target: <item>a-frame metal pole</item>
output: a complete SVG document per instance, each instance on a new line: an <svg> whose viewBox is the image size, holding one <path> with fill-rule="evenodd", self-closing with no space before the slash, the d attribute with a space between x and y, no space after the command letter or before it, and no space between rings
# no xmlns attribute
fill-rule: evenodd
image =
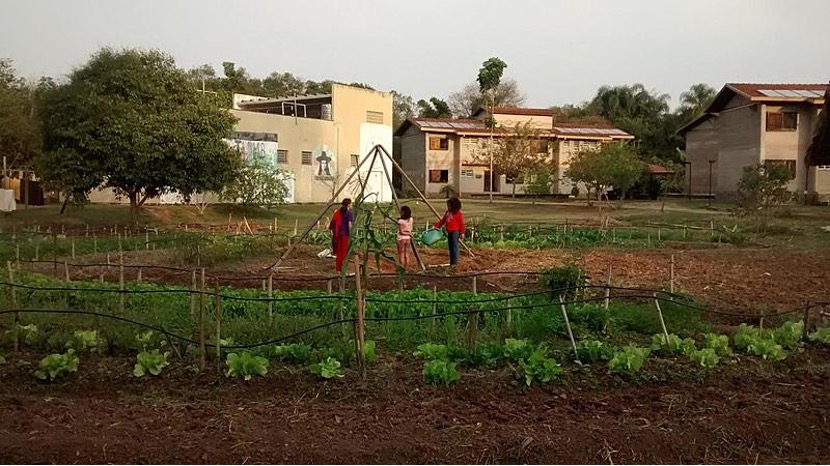
<svg viewBox="0 0 830 466"><path fill-rule="evenodd" d="M402 168L382 146L379 147L391 161L393 167L399 171L404 178L413 188L421 200L427 204L427 205L438 219L443 218L426 198L422 192L418 188L408 175L404 172ZM459 240L460 243L471 256L475 256L470 249L463 241Z"/></svg>
<svg viewBox="0 0 830 466"><path fill-rule="evenodd" d="M398 198L394 188L392 178L386 164L385 160L385 156L388 155L384 150L384 155L381 155L381 162L386 178L391 190L393 200L395 204L398 211L400 212L400 206ZM416 259L423 272L426 268L421 258L414 240L413 239L410 243L414 253Z"/></svg>
<svg viewBox="0 0 830 466"><path fill-rule="evenodd" d="M278 266L293 252L297 245L303 241L312 229L316 226L319 221L328 211L332 206L337 204L335 201L342 191L343 191L354 176L359 173L360 168L368 158L368 157L360 161L353 172L347 177L339 188L337 188L333 195L316 217L311 221L297 240L289 246L287 250L283 254L274 264L263 268L263 270L272 269Z"/></svg>

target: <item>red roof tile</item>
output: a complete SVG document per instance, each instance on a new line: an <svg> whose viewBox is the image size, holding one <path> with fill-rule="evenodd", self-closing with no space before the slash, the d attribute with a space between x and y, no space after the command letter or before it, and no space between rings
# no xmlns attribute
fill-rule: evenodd
<svg viewBox="0 0 830 466"><path fill-rule="evenodd" d="M793 83L789 84L755 83L727 83L727 85L736 91L751 97L758 97L762 98L769 97L760 92L763 90L775 90L812 91L824 93L829 85L825 84L803 84Z"/></svg>

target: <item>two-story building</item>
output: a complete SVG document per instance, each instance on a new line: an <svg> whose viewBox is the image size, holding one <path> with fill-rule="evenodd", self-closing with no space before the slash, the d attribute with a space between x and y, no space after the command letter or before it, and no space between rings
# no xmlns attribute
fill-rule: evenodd
<svg viewBox="0 0 830 466"><path fill-rule="evenodd" d="M722 88L704 114L678 130L686 138L687 182L693 195L711 195L730 197L735 192L744 168L759 163L781 164L788 166L794 177L788 189L798 193L815 193L821 196L830 195L830 166L808 166L806 155L813 137L827 86L823 84L753 84L729 83Z"/></svg>
<svg viewBox="0 0 830 466"><path fill-rule="evenodd" d="M421 191L428 195L437 195L448 185L461 194L482 194L490 192L490 174L487 152L489 145L498 143L498 139L511 135L518 124L529 123L537 129L541 142L540 149L548 154L556 171L553 190L553 194L570 194L573 184L563 175L571 157L580 151L598 149L601 144L631 140L633 136L610 125L585 124L575 121L564 123L556 121L557 112L549 109L521 108L505 108L495 107L492 113L496 126L491 130L485 123L490 114L489 109L480 109L469 119L433 118L411 118L402 124L395 134L401 138L401 157L402 167ZM509 174L495 173L493 177L493 192L512 193L524 193L524 184L518 182L514 187Z"/></svg>

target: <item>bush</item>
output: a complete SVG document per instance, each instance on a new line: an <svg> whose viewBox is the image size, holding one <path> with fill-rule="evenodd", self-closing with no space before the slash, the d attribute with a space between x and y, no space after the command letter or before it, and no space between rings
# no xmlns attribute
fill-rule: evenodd
<svg viewBox="0 0 830 466"><path fill-rule="evenodd" d="M567 300L573 299L576 295L577 287L583 285L587 280L587 274L579 268L574 266L565 266L553 268L543 270L540 279L541 283L549 289L552 293L551 295L552 299L558 299L560 296Z"/></svg>

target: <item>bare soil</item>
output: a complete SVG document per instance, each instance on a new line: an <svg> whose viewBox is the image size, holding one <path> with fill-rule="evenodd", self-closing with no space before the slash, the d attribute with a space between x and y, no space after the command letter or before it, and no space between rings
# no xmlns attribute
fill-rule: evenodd
<svg viewBox="0 0 830 466"><path fill-rule="evenodd" d="M388 356L371 368L365 381L352 371L344 378L321 383L301 368L274 367L267 377L246 382L226 379L212 372L195 375L181 366L155 379L137 380L130 376L132 360L82 356L80 372L57 384L38 383L30 374L31 368L10 363L0 367L0 463L573 463L827 463L830 459L830 403L827 399L830 351L814 347L775 366L749 358L708 371L678 362L651 359L644 375L633 381L608 376L603 367L568 369L561 380L547 386L524 389L513 380L510 370L464 372L461 383L449 388L426 387L420 379L420 363L409 358Z"/></svg>

